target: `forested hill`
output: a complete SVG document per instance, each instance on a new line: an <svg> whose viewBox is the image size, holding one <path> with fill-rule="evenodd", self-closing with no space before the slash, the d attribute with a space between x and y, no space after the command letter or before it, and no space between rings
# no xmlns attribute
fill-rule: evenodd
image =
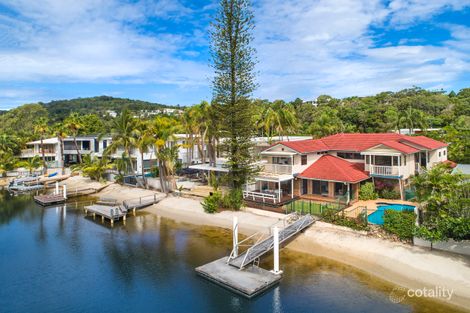
<svg viewBox="0 0 470 313"><path fill-rule="evenodd" d="M127 107L132 111L155 110L166 108L178 108L176 107L157 103L153 103L139 100L135 100L123 98L116 98L108 96L97 96L99 97L79 98L68 100L57 100L42 104L48 112L49 118L54 121L60 121L64 119L73 112L76 112L81 115L86 114L97 114L98 116L102 116L106 115L107 111L113 111L119 114L123 108Z"/></svg>

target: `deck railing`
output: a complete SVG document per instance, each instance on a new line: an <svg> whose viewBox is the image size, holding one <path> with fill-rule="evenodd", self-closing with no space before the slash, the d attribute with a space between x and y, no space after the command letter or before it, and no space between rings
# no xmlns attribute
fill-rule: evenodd
<svg viewBox="0 0 470 313"><path fill-rule="evenodd" d="M270 193L266 193L251 191L243 191L243 198L246 199L254 201L259 201L265 203L275 203L279 202L279 195L274 194Z"/></svg>
<svg viewBox="0 0 470 313"><path fill-rule="evenodd" d="M288 165L276 164L266 163L268 164L263 164L261 167L261 172L271 173L278 174L292 174L292 165Z"/></svg>
<svg viewBox="0 0 470 313"><path fill-rule="evenodd" d="M389 166L373 165L369 165L369 168L370 174L380 175L387 176L398 176L401 174L400 167L396 166Z"/></svg>

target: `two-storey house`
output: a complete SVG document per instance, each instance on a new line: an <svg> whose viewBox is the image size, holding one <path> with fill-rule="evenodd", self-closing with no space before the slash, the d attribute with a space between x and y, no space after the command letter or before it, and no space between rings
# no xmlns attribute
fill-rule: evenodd
<svg viewBox="0 0 470 313"><path fill-rule="evenodd" d="M276 204L281 204L298 197L323 201L341 201L345 203L349 203L357 199L361 182L368 180L383 180L397 189L403 197L403 189L411 176L417 174L423 168L429 168L435 164L447 160L447 144L422 136L414 137L392 133L362 134L338 134L318 139L312 139L297 141L280 141L261 152L262 163L260 172L254 177L254 181L245 187L244 196L245 200L249 201Z"/></svg>

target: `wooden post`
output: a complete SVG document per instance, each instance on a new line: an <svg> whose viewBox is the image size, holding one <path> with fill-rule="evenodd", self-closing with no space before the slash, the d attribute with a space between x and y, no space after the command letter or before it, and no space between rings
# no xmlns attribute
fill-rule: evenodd
<svg viewBox="0 0 470 313"><path fill-rule="evenodd" d="M63 195L64 199L67 199L67 187L64 183L63 188Z"/></svg>
<svg viewBox="0 0 470 313"><path fill-rule="evenodd" d="M55 194L58 195L59 195L59 183L57 180L55 183Z"/></svg>

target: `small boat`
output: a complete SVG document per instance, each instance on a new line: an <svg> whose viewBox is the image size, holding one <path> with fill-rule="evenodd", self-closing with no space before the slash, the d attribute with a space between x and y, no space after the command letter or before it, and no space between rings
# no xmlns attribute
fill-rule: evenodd
<svg viewBox="0 0 470 313"><path fill-rule="evenodd" d="M44 185L39 182L39 177L35 176L30 176L28 177L24 177L15 179L9 183L8 187L7 188L9 191L19 193L33 191L38 190L44 188Z"/></svg>
<svg viewBox="0 0 470 313"><path fill-rule="evenodd" d="M46 176L49 177L47 178L53 177L58 175L58 172L53 172L55 173L52 173Z"/></svg>

